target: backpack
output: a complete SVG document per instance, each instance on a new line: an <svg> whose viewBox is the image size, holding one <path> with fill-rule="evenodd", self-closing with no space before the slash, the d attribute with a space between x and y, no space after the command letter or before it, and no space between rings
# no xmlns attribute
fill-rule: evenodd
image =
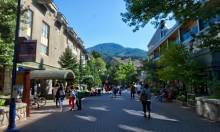
<svg viewBox="0 0 220 132"><path fill-rule="evenodd" d="M140 99L142 101L148 101L151 97L149 96L152 96L148 94L151 94L146 92L148 91L144 90L143 91L141 94Z"/></svg>
<svg viewBox="0 0 220 132"><path fill-rule="evenodd" d="M60 90L59 93L60 97L64 97L65 95L65 94L64 90Z"/></svg>

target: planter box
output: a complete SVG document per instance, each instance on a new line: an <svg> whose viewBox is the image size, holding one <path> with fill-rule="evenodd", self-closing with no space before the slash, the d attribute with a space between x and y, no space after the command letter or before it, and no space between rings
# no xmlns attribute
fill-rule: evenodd
<svg viewBox="0 0 220 132"><path fill-rule="evenodd" d="M9 106L5 106L7 107L0 107L0 127L5 126L7 126L9 121ZM26 106L28 106L24 103L16 103L16 121L19 120L25 119L26 117Z"/></svg>
<svg viewBox="0 0 220 132"><path fill-rule="evenodd" d="M220 121L220 100L218 99L209 99L205 97L197 97L196 100L196 109L197 113L201 116L203 116L208 119L214 121Z"/></svg>

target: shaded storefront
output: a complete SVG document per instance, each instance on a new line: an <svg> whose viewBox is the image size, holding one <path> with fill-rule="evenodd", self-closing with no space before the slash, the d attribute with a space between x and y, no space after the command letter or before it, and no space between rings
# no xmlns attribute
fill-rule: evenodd
<svg viewBox="0 0 220 132"><path fill-rule="evenodd" d="M40 88L42 89L39 91L43 93L40 94L46 97L49 94L47 93L45 92L49 89L52 89L52 85L51 87L47 87L47 85L45 85L48 80L59 80L63 82L69 82L73 81L74 77L75 77L74 73L70 70L34 70L32 71L24 71L21 76L20 81L22 78L23 85L23 89L19 91L22 91L22 102L26 103L27 105L27 116L31 115L30 114L30 97L31 89L35 88L31 86L34 86L32 85L31 85L31 81L36 81L36 80L40 81ZM17 82L19 82L18 80Z"/></svg>

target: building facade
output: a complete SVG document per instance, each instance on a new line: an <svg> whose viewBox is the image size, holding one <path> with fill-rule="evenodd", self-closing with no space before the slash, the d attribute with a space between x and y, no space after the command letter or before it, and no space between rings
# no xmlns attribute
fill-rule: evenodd
<svg viewBox="0 0 220 132"><path fill-rule="evenodd" d="M17 78L17 82L16 80L17 85L22 85L22 71L27 70L60 70L62 69L58 63L59 58L63 53L67 47L71 48L78 61L85 65L87 53L83 45L83 41L81 39L72 28L68 26L68 23L64 15L60 12L58 10L56 6L53 2L49 2L42 0L21 0L21 9L22 15L21 13L20 31L19 35L20 39L20 51L26 50L30 56L24 55L21 57L19 53L19 61L17 64L18 69ZM10 86L4 87L4 93L10 93ZM6 80L10 80L11 76L5 76ZM50 88L52 84L50 80L49 82ZM5 85L8 84L10 83L5 83ZM32 47L29 46L32 45Z"/></svg>
<svg viewBox="0 0 220 132"><path fill-rule="evenodd" d="M161 51L164 47L169 47L170 42L171 43L182 44L189 48L192 48L196 59L202 64L203 64L203 68L204 74L209 77L207 78L212 78L214 77L219 80L220 78L220 60L217 58L220 58L220 54L219 52L211 53L209 49L205 48L198 48L199 42L195 40L192 36L192 34L198 34L202 32L207 32L207 28L209 28L209 22L200 20L193 20L195 21L191 21L184 24L180 24L178 23L171 28L169 30L166 26L164 22L161 22L160 25L153 36L148 45L148 55L150 60L156 61L160 59ZM216 15L211 21L219 22L220 21L220 17Z"/></svg>
<svg viewBox="0 0 220 132"><path fill-rule="evenodd" d="M84 63L85 61L86 51L83 45L83 41L80 39L72 28L68 27L68 23L66 19L57 9L56 5L53 3L46 3L38 2L34 0L23 0L22 5L22 9L24 12L23 16L26 21L22 22L21 24L20 37L23 37L29 40L37 40L36 53L36 57L35 61L31 62L25 62L21 65L27 66L31 66L37 70L40 66L38 66L43 64L45 69L57 69L61 68L58 62L59 58L65 50L65 48L70 47L79 61L81 55Z"/></svg>

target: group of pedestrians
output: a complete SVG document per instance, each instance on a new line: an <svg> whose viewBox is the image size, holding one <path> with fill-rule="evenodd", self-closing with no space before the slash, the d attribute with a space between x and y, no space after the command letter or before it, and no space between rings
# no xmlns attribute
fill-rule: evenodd
<svg viewBox="0 0 220 132"><path fill-rule="evenodd" d="M79 96L78 91L77 93L78 88L73 89L75 88L72 85L70 88L69 101L69 103L70 111L74 110L75 103L77 105L77 109L80 110L81 110L81 98ZM55 85L57 86L55 87L59 87L58 88L55 95L56 107L60 107L60 110L63 111L63 103L65 99L66 95L63 85L60 83L59 83Z"/></svg>
<svg viewBox="0 0 220 132"><path fill-rule="evenodd" d="M112 89L112 97L114 98L115 97L116 99L117 93L121 96L122 92L122 87L120 86L113 86Z"/></svg>

